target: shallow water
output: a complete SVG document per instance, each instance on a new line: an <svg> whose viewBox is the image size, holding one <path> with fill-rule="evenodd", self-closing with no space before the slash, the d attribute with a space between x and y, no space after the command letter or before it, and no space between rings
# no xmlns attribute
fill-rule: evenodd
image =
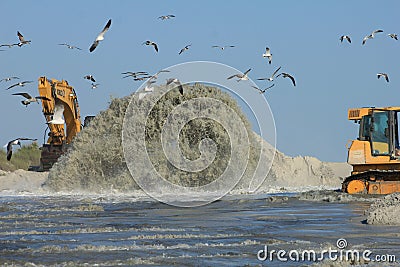
<svg viewBox="0 0 400 267"><path fill-rule="evenodd" d="M370 204L365 202L335 203L299 200L293 193L282 196L261 195L255 196L232 196L205 206L194 208L178 208L153 201L149 199L137 201L128 197L41 196L9 196L0 198L0 265L23 265L30 263L38 265L75 266L79 265L92 266L119 266L147 265L164 266L168 265L183 266L252 266L257 265L280 266L298 266L312 262L281 262L276 259L263 262L257 259L257 252L267 245L269 249L296 250L312 249L320 251L329 247L336 248L336 239L345 238L349 248L362 250L369 249L375 254L391 254L400 260L400 226L376 226L364 224L364 211Z"/></svg>

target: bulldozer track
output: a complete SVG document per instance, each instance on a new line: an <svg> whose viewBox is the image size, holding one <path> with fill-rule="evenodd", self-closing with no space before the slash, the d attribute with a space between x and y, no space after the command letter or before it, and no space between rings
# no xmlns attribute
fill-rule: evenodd
<svg viewBox="0 0 400 267"><path fill-rule="evenodd" d="M390 171L370 170L372 171L368 171L361 173L349 176L343 181L342 186L342 191L346 191L348 184L352 181L356 180L360 180L365 182L370 181L400 181L400 171Z"/></svg>

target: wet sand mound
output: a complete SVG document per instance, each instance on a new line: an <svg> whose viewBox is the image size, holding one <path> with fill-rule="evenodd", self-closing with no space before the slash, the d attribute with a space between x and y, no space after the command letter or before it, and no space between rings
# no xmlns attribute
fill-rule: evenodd
<svg viewBox="0 0 400 267"><path fill-rule="evenodd" d="M375 201L367 211L367 224L390 225L400 225L400 193L395 193L386 196Z"/></svg>

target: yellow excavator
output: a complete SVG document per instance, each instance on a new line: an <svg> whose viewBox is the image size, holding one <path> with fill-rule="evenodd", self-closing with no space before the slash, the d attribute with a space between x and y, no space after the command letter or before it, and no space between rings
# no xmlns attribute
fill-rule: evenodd
<svg viewBox="0 0 400 267"><path fill-rule="evenodd" d="M52 166L65 151L74 138L82 129L80 111L77 96L73 87L68 84L65 80L59 81L55 79L50 80L45 77L40 77L38 80L38 88L40 96L45 97L42 101L42 110L48 126L47 131L49 129L48 138L40 149L41 151L40 166L35 170L42 171L48 171ZM88 119L85 118L85 122L89 121L92 116L88 116Z"/></svg>
<svg viewBox="0 0 400 267"><path fill-rule="evenodd" d="M352 194L388 194L396 192L400 192L400 158L399 135L399 123L400 107L386 107L382 108L368 107L363 108L353 108L348 110L348 119L353 121L359 124L359 132L357 140L352 140L350 146L348 146L348 157L347 161L353 168L351 175L344 180L342 184L342 191Z"/></svg>

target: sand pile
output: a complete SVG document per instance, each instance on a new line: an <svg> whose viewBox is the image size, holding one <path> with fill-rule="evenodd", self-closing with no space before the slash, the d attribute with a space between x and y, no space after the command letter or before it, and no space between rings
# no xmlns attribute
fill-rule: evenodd
<svg viewBox="0 0 400 267"><path fill-rule="evenodd" d="M121 134L125 112L131 99L145 106L148 96L138 102L136 94L119 99L113 99L108 109L100 113L91 122L75 139L72 146L66 154L60 158L50 171L46 186L55 191L76 191L104 192L108 190L128 191L138 189L126 166L121 144L122 140ZM289 157L274 149L271 145L263 143L268 160L274 158L271 170L258 191L269 191L273 189L283 189L291 190L299 187L322 186L332 188L339 188L343 178L350 174L350 166L345 163L330 163L322 162L313 157ZM181 96L179 92L170 91L163 101L161 107L157 107L152 115L151 120L147 119L149 127L146 132L148 136L158 136L164 117L175 104L182 102L182 98L199 97L213 97L227 104L241 116L247 128L251 143L251 149L247 168L242 179L235 189L244 193L248 188L259 156L256 152L263 140L251 131L250 125L234 99L217 88L201 85L195 85L195 90L185 89L185 95ZM223 171L225 162L224 153L217 154L216 158L220 161L197 175L187 174L175 169L164 157L162 148L156 141L149 144L154 147L153 159L157 160L158 171L168 173L168 179L185 186L196 186L205 181L210 182L214 174ZM215 126L206 121L195 122L182 134L183 140L180 145L186 154L196 159L198 152L198 143L203 138L209 138L219 141L218 145L223 149L230 149L226 143L226 134L219 126ZM194 143L193 136L198 136ZM156 95L156 91L149 96ZM265 163L265 168L270 167Z"/></svg>
<svg viewBox="0 0 400 267"><path fill-rule="evenodd" d="M304 156L290 157L283 154L282 152L276 151L275 157L270 171L265 182L264 183L261 188L267 188L271 186L288 188L299 187L315 187L336 188L340 188L344 178L350 175L351 166L346 163L335 163L323 162L314 157Z"/></svg>
<svg viewBox="0 0 400 267"><path fill-rule="evenodd" d="M366 212L367 214L367 224L392 225L400 225L400 193L395 193L386 196L375 201Z"/></svg>
<svg viewBox="0 0 400 267"><path fill-rule="evenodd" d="M15 193L36 193L41 190L42 184L46 181L48 174L47 172L33 172L20 169L13 172L0 171L0 194Z"/></svg>

